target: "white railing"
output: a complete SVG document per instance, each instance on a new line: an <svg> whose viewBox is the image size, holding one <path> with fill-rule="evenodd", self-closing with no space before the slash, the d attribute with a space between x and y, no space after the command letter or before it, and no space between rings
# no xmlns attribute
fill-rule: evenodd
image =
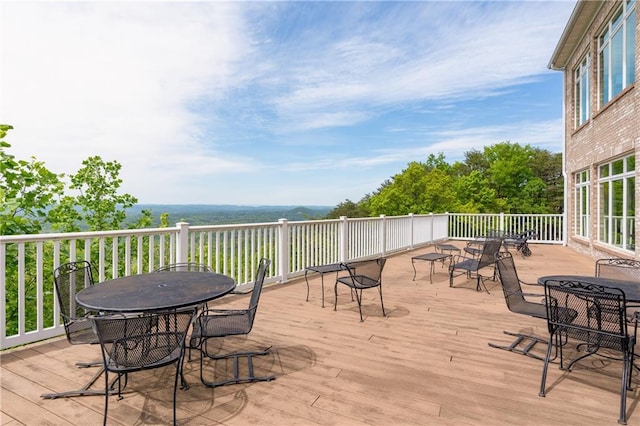
<svg viewBox="0 0 640 426"><path fill-rule="evenodd" d="M448 239L470 239L493 228L515 233L532 227L539 231L538 243L562 243L562 215L490 215L446 214L410 215L405 216L368 218L343 218L330 220L289 222L285 219L271 223L200 226L178 223L176 227L110 231L7 236L0 236L0 350L59 335L64 334L52 280L53 269L64 263L79 260L89 260L96 268L98 282L118 277L149 272L168 263L192 261L208 264L217 272L232 276L240 289L251 285L259 258L266 257L273 261L266 282L284 282L302 275L308 266L382 256Z"/></svg>
<svg viewBox="0 0 640 426"><path fill-rule="evenodd" d="M536 231L536 236L530 240L537 243L564 244L563 219L563 214L468 214L448 213L449 223L448 238L453 239L468 240L480 235L488 235L491 231L495 230L510 234L515 234L530 230Z"/></svg>

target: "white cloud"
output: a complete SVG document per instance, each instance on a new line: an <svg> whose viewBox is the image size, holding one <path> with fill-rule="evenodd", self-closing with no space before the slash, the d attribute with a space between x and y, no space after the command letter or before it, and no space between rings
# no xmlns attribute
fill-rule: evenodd
<svg viewBox="0 0 640 426"><path fill-rule="evenodd" d="M544 147L551 146L561 133L559 121L514 119L515 124L489 123L485 126L451 123L448 132L424 123L391 120L383 125L394 139L381 135L379 140L359 138L357 126L408 111L453 111L457 102L501 95L512 87L536 80L543 72L573 4L514 2L152 2L4 2L0 6L0 121L16 127L7 137L17 158L37 157L55 172L73 173L90 154L121 162L124 189L146 202L243 203L247 204L302 203L338 203L369 184L373 191L385 178L400 171L409 160L424 160L429 153L444 152L449 161L469 149L507 139ZM425 140L394 142L404 135L421 133Z"/></svg>
<svg viewBox="0 0 640 426"><path fill-rule="evenodd" d="M200 99L221 99L233 79L235 62L250 50L250 42L246 38L242 15L234 3L207 4L137 3L25 3L3 4L2 35L2 97L1 120L16 127L8 139L18 141L12 148L17 157L35 155L55 171L74 172L88 155L101 155L106 160L117 160L122 163L124 178L140 177L140 170L145 170L144 179L155 182L179 180L178 176L201 175L246 169L241 155L229 156L217 152L201 129L203 119L191 106Z"/></svg>

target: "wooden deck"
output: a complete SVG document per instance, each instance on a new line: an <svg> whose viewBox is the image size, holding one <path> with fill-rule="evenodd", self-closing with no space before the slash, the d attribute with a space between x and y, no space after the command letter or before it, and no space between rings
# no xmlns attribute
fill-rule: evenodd
<svg viewBox="0 0 640 426"><path fill-rule="evenodd" d="M437 263L433 283L429 285L428 262L417 263L418 275L414 283L411 256L431 251L430 247L390 257L383 273L384 302L389 315L383 318L375 289L364 293L365 322L360 323L357 308L345 287L340 289L337 311L333 312L333 279L325 275L326 308L321 308L320 277L312 277L310 302L305 302L306 290L304 279L264 288L254 329L247 339L224 339L221 350L239 347L248 349L272 346L272 354L256 360L257 372L276 374L276 381L226 386L211 390L200 385L197 360L185 365L190 390L178 391L178 423L187 425L311 425L516 425L615 425L618 417L621 363L593 356L569 373L562 373L555 364L549 369L547 398L538 397L542 361L488 347L487 342L509 343L502 330L533 332L546 337L546 322L508 312L498 282L487 281L491 294L475 292L475 281L455 278L455 288L449 288L447 271ZM99 396L49 400L40 399L40 393L79 388L92 374L91 369L74 368L74 361L98 359L100 350L94 346L71 346L63 339L56 339L1 353L1 425L93 425L102 423L104 398ZM111 396L108 423L125 425L168 424L171 418L172 372L170 368L132 374L123 400ZM593 274L594 261L565 247L532 245L533 256L515 259L522 280L534 282L538 276L562 273ZM627 403L630 425L640 425L638 377L634 375L634 390L629 392ZM224 303L246 305L248 296L228 296ZM224 374L225 365L209 366L208 373Z"/></svg>

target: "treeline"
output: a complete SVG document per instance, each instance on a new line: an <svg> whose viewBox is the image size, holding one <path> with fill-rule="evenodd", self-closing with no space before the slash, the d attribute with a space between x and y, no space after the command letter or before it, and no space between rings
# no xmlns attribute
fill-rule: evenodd
<svg viewBox="0 0 640 426"><path fill-rule="evenodd" d="M465 213L563 213L562 153L552 153L546 150L506 141L486 147L482 150L472 150L464 154L464 161L448 164L443 154L431 155L423 162L410 162L406 169L387 180L375 191L356 202L346 199L328 214L327 218L337 218L341 216L358 217L405 215L409 213L421 214L450 212Z"/></svg>

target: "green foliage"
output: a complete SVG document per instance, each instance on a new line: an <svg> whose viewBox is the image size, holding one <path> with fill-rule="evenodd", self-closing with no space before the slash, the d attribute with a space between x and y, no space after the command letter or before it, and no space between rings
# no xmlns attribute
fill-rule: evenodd
<svg viewBox="0 0 640 426"><path fill-rule="evenodd" d="M368 216L387 215L423 214L432 212L441 213L446 211L472 213L561 213L563 208L562 158L560 153L555 154L527 145L523 146L506 141L485 148L481 151L472 150L464 154L465 161L449 165L442 154L430 155L425 162L412 162L400 173L385 181L375 193L367 196L357 203L348 200L340 204L328 217L348 216L352 217L368 209Z"/></svg>
<svg viewBox="0 0 640 426"><path fill-rule="evenodd" d="M38 161L33 157L29 160L18 160L6 150L12 146L3 139L12 126L6 125L0 125L0 235L26 234L39 233L42 228L42 222L46 220L48 209L58 195L62 193L64 187L61 180L62 176L49 171L42 162Z"/></svg>
<svg viewBox="0 0 640 426"><path fill-rule="evenodd" d="M75 197L75 203L83 213L83 217L91 230L101 230L118 229L126 218L126 208L133 206L137 202L136 198L128 194L117 194L122 181L118 176L122 165L116 161L105 162L100 156L93 156L82 162L83 167L75 174L71 176L70 189L76 190L81 193Z"/></svg>
<svg viewBox="0 0 640 426"><path fill-rule="evenodd" d="M351 217L370 217L370 211L366 200L356 203L348 199L340 203L332 210L327 214L326 219L337 219L342 216Z"/></svg>

